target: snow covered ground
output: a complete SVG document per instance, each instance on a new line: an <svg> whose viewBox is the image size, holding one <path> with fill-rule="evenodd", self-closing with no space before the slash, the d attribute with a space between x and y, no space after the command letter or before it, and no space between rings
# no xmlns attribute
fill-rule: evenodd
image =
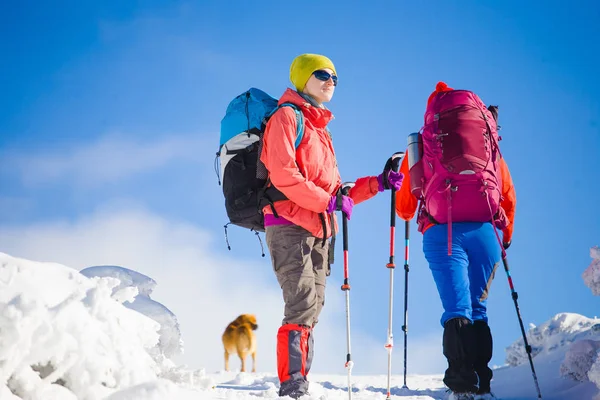
<svg viewBox="0 0 600 400"><path fill-rule="evenodd" d="M67 400L236 399L277 398L278 384L276 373L205 372L175 365L170 358L182 352L183 346L176 316L166 307L150 297L156 283L149 277L121 267L99 266L79 271L59 264L30 261L0 253L0 400L44 400L63 399ZM561 313L537 327L530 327L528 337L543 398L572 400L599 399L600 373L600 321L571 313ZM496 370L491 390L501 399L523 400L537 398L531 370L522 338L518 338L507 350L506 365ZM400 366L395 366L390 391L394 398L411 399L444 399L448 397L440 375L409 375L407 379L408 389L404 389ZM348 399L347 375L310 374L310 399ZM357 400L385 399L387 382L385 375L375 376L352 375L353 398ZM583 275L584 279L592 285L599 281L595 270ZM600 251L592 249L592 269L600 265Z"/></svg>

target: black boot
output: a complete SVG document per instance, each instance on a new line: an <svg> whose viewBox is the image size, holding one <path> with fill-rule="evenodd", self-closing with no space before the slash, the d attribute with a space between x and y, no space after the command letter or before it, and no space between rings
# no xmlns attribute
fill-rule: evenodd
<svg viewBox="0 0 600 400"><path fill-rule="evenodd" d="M474 367L480 379L480 384L478 394L490 393L490 383L493 376L493 371L487 366L492 357L493 349L493 342L491 332L489 326L485 321L480 320L474 322L473 329L476 347L474 362Z"/></svg>
<svg viewBox="0 0 600 400"><path fill-rule="evenodd" d="M444 382L452 392L459 393L476 393L479 388L479 380L474 368L474 344L473 325L467 318L455 318L446 321L444 329L443 340L443 352L448 361L448 368L445 373Z"/></svg>
<svg viewBox="0 0 600 400"><path fill-rule="evenodd" d="M296 399L307 394L309 384L305 377L296 377L292 376L288 381L282 382L280 388L279 393L279 397L289 396Z"/></svg>

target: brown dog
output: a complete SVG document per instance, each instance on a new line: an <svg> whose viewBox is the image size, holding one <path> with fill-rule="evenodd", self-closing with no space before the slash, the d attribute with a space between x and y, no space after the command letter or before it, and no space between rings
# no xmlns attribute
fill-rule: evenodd
<svg viewBox="0 0 600 400"><path fill-rule="evenodd" d="M241 372L245 372L245 359L248 354L251 354L253 363L252 372L256 372L256 339L254 331L258 328L255 315L249 314L242 314L229 324L222 336L222 340L224 347L225 370L229 372L229 355L237 353L241 361Z"/></svg>

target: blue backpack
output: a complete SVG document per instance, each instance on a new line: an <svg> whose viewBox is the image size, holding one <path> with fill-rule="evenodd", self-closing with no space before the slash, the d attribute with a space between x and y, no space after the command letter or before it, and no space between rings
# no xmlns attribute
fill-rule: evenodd
<svg viewBox="0 0 600 400"><path fill-rule="evenodd" d="M229 223L256 231L264 232L264 217L262 213L262 208L269 203L272 207L275 201L286 199L285 195L268 183L268 172L260 159L264 130L268 120L280 107L289 106L295 110L297 121L297 137L295 144L296 149L302 140L304 129L303 113L295 104L285 103L279 106L277 100L261 90L251 87L249 90L234 98L228 105L225 115L221 122L219 150L216 157L220 157L220 181L225 199L225 208L230 221L225 228Z"/></svg>

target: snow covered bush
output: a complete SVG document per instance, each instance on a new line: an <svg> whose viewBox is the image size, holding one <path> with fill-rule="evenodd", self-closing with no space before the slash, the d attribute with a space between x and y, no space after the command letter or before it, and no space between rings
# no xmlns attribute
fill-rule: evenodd
<svg viewBox="0 0 600 400"><path fill-rule="evenodd" d="M600 357L597 357L595 362L591 367L587 375L590 381L594 383L596 387L600 388ZM596 398L596 399L600 399L600 393Z"/></svg>
<svg viewBox="0 0 600 400"><path fill-rule="evenodd" d="M597 246L590 249L590 254L592 261L588 268L584 271L582 275L585 285L591 289L593 294L596 296L600 295L600 247Z"/></svg>
<svg viewBox="0 0 600 400"><path fill-rule="evenodd" d="M593 365L598 359L598 353L600 349L600 341L592 340L581 340L572 344L569 348L561 365L560 370L561 376L567 377L574 380L582 382L589 381L588 373Z"/></svg>
<svg viewBox="0 0 600 400"><path fill-rule="evenodd" d="M548 321L538 326L531 326L527 334L527 339L532 348L532 358L542 352L551 352L565 346L569 346L576 341L586 338L596 338L600 340L600 333L591 328L600 322L595 319L591 319L575 313L559 313ZM513 367L529 361L528 359L523 339L519 339L506 348L506 362Z"/></svg>
<svg viewBox="0 0 600 400"><path fill-rule="evenodd" d="M600 358L598 355L600 346L597 341L594 345L582 345L581 353L581 358L579 362L582 368L580 374L585 373L585 377L595 384L600 389ZM593 260L588 267L583 273L582 276L585 285L591 289L592 293L596 296L600 295L600 247L596 246L590 249L590 256ZM595 332L600 335L600 323L591 328ZM561 372L562 374L562 365Z"/></svg>

